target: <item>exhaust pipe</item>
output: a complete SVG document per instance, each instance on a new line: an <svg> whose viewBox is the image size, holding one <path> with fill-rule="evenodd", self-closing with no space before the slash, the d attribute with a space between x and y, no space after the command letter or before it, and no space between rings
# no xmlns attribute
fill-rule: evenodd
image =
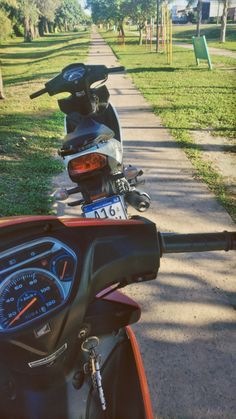
<svg viewBox="0 0 236 419"><path fill-rule="evenodd" d="M138 211L140 212L144 212L145 211L150 207L151 199L149 195L147 193L138 191L139 190L135 190L128 192L125 196L125 198L128 204L129 204Z"/></svg>

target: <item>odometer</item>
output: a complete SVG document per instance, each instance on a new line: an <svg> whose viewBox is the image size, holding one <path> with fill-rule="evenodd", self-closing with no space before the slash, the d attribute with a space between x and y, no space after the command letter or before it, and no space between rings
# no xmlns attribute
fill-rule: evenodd
<svg viewBox="0 0 236 419"><path fill-rule="evenodd" d="M5 330L22 325L47 313L60 305L65 298L63 289L60 283L56 277L50 273L42 269L25 269L14 273L5 279L0 286L0 328Z"/></svg>

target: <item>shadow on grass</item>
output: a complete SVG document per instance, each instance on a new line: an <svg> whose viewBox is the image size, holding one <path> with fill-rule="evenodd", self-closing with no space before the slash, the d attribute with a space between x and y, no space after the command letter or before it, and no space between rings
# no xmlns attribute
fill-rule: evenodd
<svg viewBox="0 0 236 419"><path fill-rule="evenodd" d="M186 67L174 67L168 66L170 67L164 66L161 66L157 67L146 67L130 68L126 70L128 74L129 73L132 74L150 72L148 73L164 72L168 72L173 73L171 72L179 71L186 72ZM193 65L189 65L187 68L188 72L189 71L208 72L210 72L209 71L208 67L203 68L205 67L200 68Z"/></svg>
<svg viewBox="0 0 236 419"><path fill-rule="evenodd" d="M45 36L35 40L31 42L24 42L23 37L21 43L17 42L8 44L4 44L0 46L2 47L0 48L5 49L26 48L31 49L36 47L39 48L44 48L52 45L53 46L57 44L59 44L72 41L79 38L82 40L87 34L88 37L88 33L83 32L83 33L82 37L80 33L74 34L69 33L46 35ZM67 38L66 40L65 42L65 38Z"/></svg>
<svg viewBox="0 0 236 419"><path fill-rule="evenodd" d="M27 82L29 83L33 81L38 81L47 79L48 80L54 77L57 72L54 71L54 72L43 73L31 75L23 76L20 75L20 76L9 79L5 78L4 83L5 86L15 85L15 84L19 85L24 83Z"/></svg>
<svg viewBox="0 0 236 419"><path fill-rule="evenodd" d="M126 72L129 73L134 73L151 72L173 72L177 70L178 70L178 68L170 67L140 67L138 68L127 69Z"/></svg>
<svg viewBox="0 0 236 419"><path fill-rule="evenodd" d="M28 59L38 59L34 61L32 61L28 64L32 64L36 63L41 62L53 55L58 57L61 51L62 52L66 51L69 49L73 49L78 48L79 50L88 48L89 44L89 42L85 42L83 43L79 42L75 44L64 45L58 48L55 48L49 51L47 50L26 53L22 54L22 52L1 54L2 59L22 59L22 57L27 60ZM22 62L18 63L12 63L11 65L15 66L18 65L22 65Z"/></svg>
<svg viewBox="0 0 236 419"><path fill-rule="evenodd" d="M145 147L145 152L155 152L160 153L160 149L164 148L173 149L177 149L181 147L181 143L175 142L164 141L160 139L159 141L137 140L134 141L124 140L124 147L125 149L129 148L129 152L135 151L133 150L140 151L140 147ZM195 144L189 143L186 141L184 141L182 147L192 151L197 150L201 151L214 152L219 151L217 152L232 153L236 153L236 147L228 145L222 146L222 147L216 144L211 144L209 149L209 143L202 144L198 146ZM179 181L179 179L176 180Z"/></svg>
<svg viewBox="0 0 236 419"><path fill-rule="evenodd" d="M205 84L199 85L186 85L170 86L166 86L166 84L165 83L164 89L163 88L161 85L158 87L152 87L154 86L148 87L148 90L162 91L163 90L176 90L177 88L180 92L182 90L180 89L195 90L195 89L199 90L203 89L205 93L208 90L218 89L221 90L230 90L224 93L229 94L231 93L234 94L232 87L228 86L217 86L203 85ZM221 94L222 94L222 92L218 92Z"/></svg>
<svg viewBox="0 0 236 419"><path fill-rule="evenodd" d="M2 117L2 121L0 127L6 126L13 127L15 126L20 127L25 126L32 127L36 126L36 121L42 121L46 130L54 126L56 127L59 121L63 124L63 116L62 112L58 111L47 110L46 112L33 112L15 113L17 114L11 113L4 113L0 118Z"/></svg>

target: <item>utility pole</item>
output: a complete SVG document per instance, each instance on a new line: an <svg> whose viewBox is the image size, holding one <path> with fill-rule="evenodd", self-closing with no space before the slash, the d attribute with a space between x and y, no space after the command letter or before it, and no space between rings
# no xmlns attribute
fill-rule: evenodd
<svg viewBox="0 0 236 419"><path fill-rule="evenodd" d="M160 0L157 0L157 10L156 8L157 13L156 28L156 52L159 52L159 18L160 6L159 8L160 4Z"/></svg>

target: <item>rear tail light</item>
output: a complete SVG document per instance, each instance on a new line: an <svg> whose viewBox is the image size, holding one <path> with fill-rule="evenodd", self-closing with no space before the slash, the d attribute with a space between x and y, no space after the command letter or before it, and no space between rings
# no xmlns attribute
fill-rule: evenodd
<svg viewBox="0 0 236 419"><path fill-rule="evenodd" d="M87 174L91 172L96 171L103 168L107 165L107 157L101 154L97 153L92 153L87 155L75 158L69 162L68 169L69 174L72 180L77 177L81 175Z"/></svg>

